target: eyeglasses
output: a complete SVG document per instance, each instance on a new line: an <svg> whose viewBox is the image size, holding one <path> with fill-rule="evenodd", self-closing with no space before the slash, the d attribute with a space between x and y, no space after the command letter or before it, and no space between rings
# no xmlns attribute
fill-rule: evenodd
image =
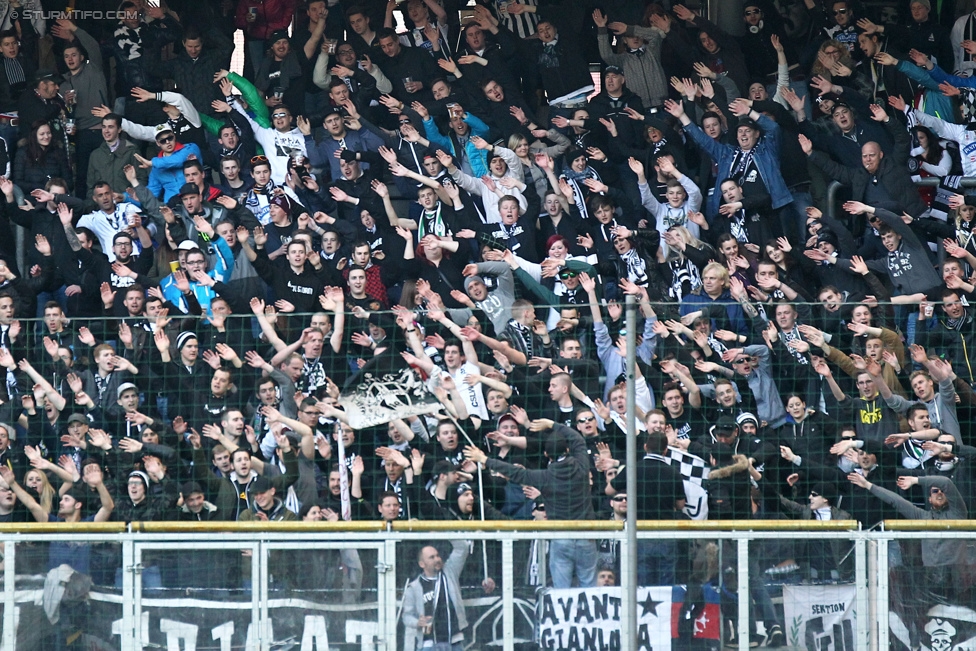
<svg viewBox="0 0 976 651"><path fill-rule="evenodd" d="M252 165L259 163L268 163L268 158L263 155L256 155L249 160Z"/></svg>
<svg viewBox="0 0 976 651"><path fill-rule="evenodd" d="M615 496L610 500L613 502L620 502L627 501L627 496Z"/></svg>
<svg viewBox="0 0 976 651"><path fill-rule="evenodd" d="M354 49L350 48L341 48L336 51L336 54L341 55L355 54L355 53Z"/></svg>
<svg viewBox="0 0 976 651"><path fill-rule="evenodd" d="M159 138L156 140L158 144L167 144L175 141L175 136L169 135L171 136L166 136Z"/></svg>

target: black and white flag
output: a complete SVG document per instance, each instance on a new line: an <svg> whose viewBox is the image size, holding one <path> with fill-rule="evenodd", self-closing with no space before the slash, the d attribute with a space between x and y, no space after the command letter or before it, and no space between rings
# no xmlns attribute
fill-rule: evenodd
<svg viewBox="0 0 976 651"><path fill-rule="evenodd" d="M440 407L438 400L428 389L424 380L418 371L404 364L390 363L393 359L382 359L383 355L372 360L355 376L348 382L340 398L340 404L348 416L348 425L357 430L387 423L395 419L432 413Z"/></svg>

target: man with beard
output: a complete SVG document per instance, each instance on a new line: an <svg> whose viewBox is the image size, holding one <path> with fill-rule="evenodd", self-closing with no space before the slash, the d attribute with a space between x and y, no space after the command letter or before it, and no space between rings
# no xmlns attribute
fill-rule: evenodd
<svg viewBox="0 0 976 651"><path fill-rule="evenodd" d="M976 457L976 448L970 446L957 443L952 435L942 432L935 441L926 441L920 445L923 450L932 455L931 459L919 469L905 471L905 474L917 476L934 476L945 477L951 480L963 496L967 506L972 510L976 496L975 472L973 462Z"/></svg>
<svg viewBox="0 0 976 651"><path fill-rule="evenodd" d="M340 517L342 512L341 495L340 472L338 465L333 463L328 474L328 487L326 492L320 494L320 501L327 518L331 520L331 514L333 513ZM366 499L350 497L350 503L351 521L365 521L373 518L373 512ZM351 475L349 479L351 484Z"/></svg>
<svg viewBox="0 0 976 651"><path fill-rule="evenodd" d="M218 477L212 473L198 433L191 433L188 438L193 451L194 471L194 478L204 486L210 495L216 495L215 503L218 509L217 515L220 520L238 520L241 514L251 509L254 495L249 488L260 475L253 467L250 451L244 448L235 449L230 459L233 469L227 477ZM278 447L281 451L285 472L270 479L271 484L275 489L285 492L289 486L297 480L299 472L296 455L287 437L281 430L275 434ZM263 508L267 507L270 502L262 497Z"/></svg>
<svg viewBox="0 0 976 651"><path fill-rule="evenodd" d="M861 474L851 473L848 477L849 482L864 489L877 498L892 506L906 519L925 520L955 520L968 518L968 509L962 496L951 480L943 476L928 476L922 477L900 476L897 482L899 489L907 490L913 486L920 486L927 496L927 508L917 507L896 493L874 484ZM922 562L926 569L924 576L927 587L937 594L963 595L968 594L965 573L959 570L966 564L967 540L952 538L929 538L921 540Z"/></svg>

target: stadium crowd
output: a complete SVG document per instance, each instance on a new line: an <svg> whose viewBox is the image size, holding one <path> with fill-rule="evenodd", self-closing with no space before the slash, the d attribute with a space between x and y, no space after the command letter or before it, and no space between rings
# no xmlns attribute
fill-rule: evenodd
<svg viewBox="0 0 976 651"><path fill-rule="evenodd" d="M976 405L976 317L967 304L976 291L976 200L965 181L976 176L976 13L955 15L952 3L912 0L902 22L883 22L853 0L743 1L741 35L733 36L686 6L640 2L492 1L461 8L453 0L259 1L121 3L118 21L44 17L38 0L0 22L0 172L0 366L4 367L0 411L0 521L423 519L623 519L629 504L641 519L855 519L867 528L886 518L965 519L976 498L969 433ZM354 430L340 402L365 364L385 369L407 364L422 374L441 405L436 412ZM620 569L615 545L568 539L548 544L553 586L592 585ZM826 542L819 546L782 545L758 571L842 579L852 572L849 548ZM639 302L637 396L642 461L625 469L625 295ZM934 539L903 560L930 568L933 584L968 591L966 545ZM641 582L674 583L683 552L672 542L648 541L639 548ZM244 33L244 74L228 72L236 29ZM638 495L624 494L626 472L638 473ZM423 571L443 565L426 547L420 560ZM19 251L15 228L28 232Z"/></svg>

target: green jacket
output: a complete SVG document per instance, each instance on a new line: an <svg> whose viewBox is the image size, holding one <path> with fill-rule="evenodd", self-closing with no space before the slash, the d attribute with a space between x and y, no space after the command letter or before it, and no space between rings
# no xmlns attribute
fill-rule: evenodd
<svg viewBox="0 0 976 651"><path fill-rule="evenodd" d="M217 515L219 520L238 520L240 515L247 511L251 504L247 488L258 475L253 469L245 482L233 473L228 477L218 477L211 472L211 465L206 451L201 448L193 450L194 472L196 481L206 484L207 496L217 505ZM299 475L297 452L293 449L283 455L285 470L283 474L269 478L278 494L283 496L287 488L297 480ZM246 508L239 508L242 504L246 504Z"/></svg>

